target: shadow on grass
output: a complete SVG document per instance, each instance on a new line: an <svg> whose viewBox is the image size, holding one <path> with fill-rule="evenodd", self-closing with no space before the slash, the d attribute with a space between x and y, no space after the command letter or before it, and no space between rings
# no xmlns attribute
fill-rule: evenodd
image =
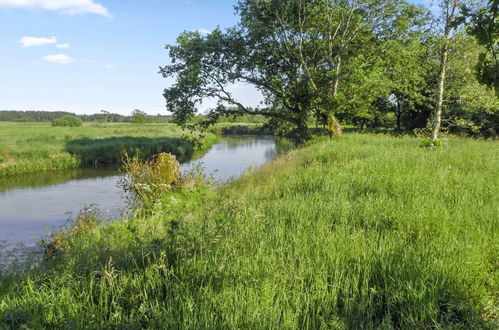
<svg viewBox="0 0 499 330"><path fill-rule="evenodd" d="M356 127L343 127L342 129L343 133L355 133L378 134L384 134L394 136L414 136L414 132L407 130L399 130L391 128L385 128L381 127L377 128L363 128L363 129ZM311 135L318 136L328 136L326 129L320 127L318 128L309 128Z"/></svg>
<svg viewBox="0 0 499 330"><path fill-rule="evenodd" d="M114 137L102 139L87 139L89 138L68 141L66 145L66 151L75 156L80 160L82 166L93 167L116 164L120 164L125 156L136 156L142 159L147 159L152 157L157 154L167 152L175 155L180 162L190 160L194 152L194 147L192 143L186 139L180 138L163 137L159 138L133 137L126 136L124 137Z"/></svg>

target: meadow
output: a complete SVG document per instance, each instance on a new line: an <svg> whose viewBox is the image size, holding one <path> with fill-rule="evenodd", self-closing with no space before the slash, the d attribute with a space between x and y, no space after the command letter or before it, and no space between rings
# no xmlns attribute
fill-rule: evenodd
<svg viewBox="0 0 499 330"><path fill-rule="evenodd" d="M71 233L63 234L60 254L27 273L0 275L0 328L95 328L268 329L324 328L337 329L497 329L499 322L499 225L497 142L451 138L445 146L435 149L422 148L420 140L410 137L351 133L332 141L319 139L278 158L259 169L250 170L241 178L217 190L200 178L186 189L164 193L147 210L139 209L129 218L109 224L100 224L97 214L84 214Z"/></svg>
<svg viewBox="0 0 499 330"><path fill-rule="evenodd" d="M35 172L40 171L68 169L84 166L96 167L119 163L125 153L147 157L162 152L169 152L175 154L181 159L188 159L196 149L193 142L178 125L169 124L85 123L84 127L52 127L50 123L26 123L0 122L0 176ZM216 140L216 135L209 134L199 147L206 147Z"/></svg>

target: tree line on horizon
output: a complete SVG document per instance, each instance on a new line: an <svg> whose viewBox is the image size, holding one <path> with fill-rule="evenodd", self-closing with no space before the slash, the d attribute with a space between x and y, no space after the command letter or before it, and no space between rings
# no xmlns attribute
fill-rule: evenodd
<svg viewBox="0 0 499 330"><path fill-rule="evenodd" d="M163 67L160 72L165 78L174 78L174 83L165 90L164 97L176 123L187 126L195 121L197 127L205 128L228 116L257 115L266 117L275 129L301 140L308 139L311 122L324 127L331 137L339 135L343 124L361 127L383 127L411 131L418 129L434 140L438 139L441 130L475 136L494 137L499 133L499 36L498 0L438 0L439 12L432 12L421 5L415 5L403 0L241 0L235 8L240 23L227 29L218 28L207 34L189 31L182 33L174 44L166 46L172 63ZM259 107L253 108L237 99L230 86L241 83L251 86L260 91L264 98ZM217 106L209 111L202 121L196 120L199 106L207 98L216 100Z"/></svg>
<svg viewBox="0 0 499 330"><path fill-rule="evenodd" d="M123 123L133 122L134 116L141 119L139 121L143 123L150 123L169 122L171 117L167 115L148 115L144 112L136 109L129 115L123 115L104 111L94 114L77 114L65 111L38 111L30 110L26 111L10 110L0 110L0 121L21 122L51 122L63 116L72 116L77 117L84 122Z"/></svg>

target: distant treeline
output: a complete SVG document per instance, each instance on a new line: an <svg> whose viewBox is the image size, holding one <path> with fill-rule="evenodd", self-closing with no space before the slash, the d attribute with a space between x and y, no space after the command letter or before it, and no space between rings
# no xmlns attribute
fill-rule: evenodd
<svg viewBox="0 0 499 330"><path fill-rule="evenodd" d="M63 111L28 111L0 110L0 121L21 122L51 122L60 117L69 115L78 117L85 122L112 122L123 123L134 122L134 114L136 119L139 115L141 118L140 122L149 123L172 122L172 117L167 115L148 115L139 110L135 110L130 116L111 113L100 113L88 115L78 115L74 113ZM248 123L263 124L268 121L265 117L257 115L244 115L242 116L225 116L220 118L218 122L226 123L243 122ZM206 117L202 115L198 115L192 121L199 121Z"/></svg>
<svg viewBox="0 0 499 330"><path fill-rule="evenodd" d="M74 113L62 111L19 111L5 110L0 112L0 121L23 122L50 122L62 116L70 115L79 117L83 122L132 122L132 115L129 116L111 113L102 113L87 115L78 115ZM170 116L166 116L157 114L159 115L147 115L146 118L148 123L161 122L170 122Z"/></svg>

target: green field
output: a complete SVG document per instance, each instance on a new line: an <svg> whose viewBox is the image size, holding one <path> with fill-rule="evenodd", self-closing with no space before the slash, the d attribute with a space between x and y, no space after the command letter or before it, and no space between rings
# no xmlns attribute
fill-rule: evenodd
<svg viewBox="0 0 499 330"><path fill-rule="evenodd" d="M82 225L68 237L62 255L23 275L4 275L0 282L0 328L80 328L273 329L320 328L345 329L496 329L499 325L499 257L498 150L496 142L452 138L445 147L434 150L422 148L418 139L383 135L347 134L339 140L316 142L287 154L217 191L200 184L187 191L166 194L156 202L151 215L140 215L108 225Z"/></svg>
<svg viewBox="0 0 499 330"><path fill-rule="evenodd" d="M183 139L184 133L181 128L173 124L86 124L82 127L52 127L50 123L24 123L0 122L0 176L50 170L56 170L74 168L82 166L99 166L119 163L125 152L147 156L161 152L170 152L176 154L180 159L190 157L193 151L193 146L191 142ZM217 138L213 135L208 135L207 144L212 143Z"/></svg>

